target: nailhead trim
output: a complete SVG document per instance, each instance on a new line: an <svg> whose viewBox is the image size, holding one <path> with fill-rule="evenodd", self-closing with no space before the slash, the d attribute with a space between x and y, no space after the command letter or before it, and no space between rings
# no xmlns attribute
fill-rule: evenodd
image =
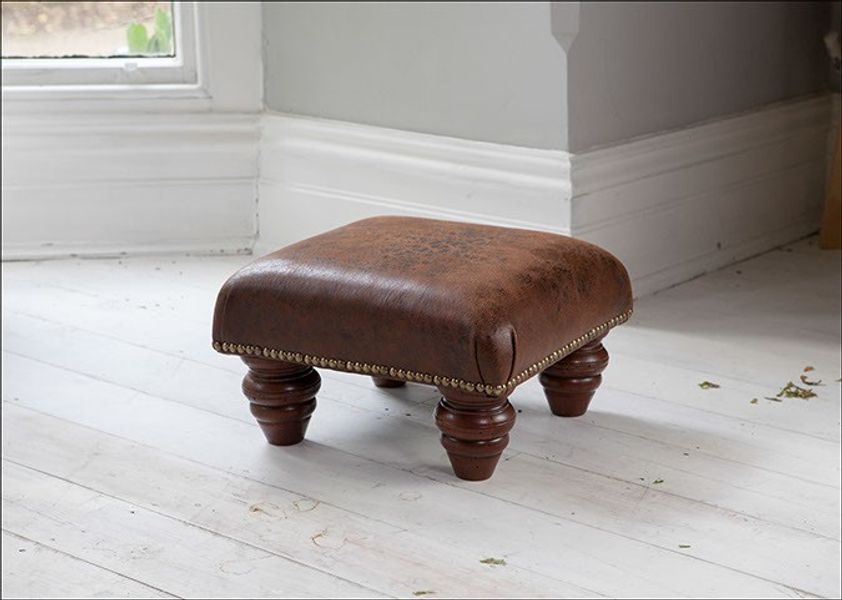
<svg viewBox="0 0 842 600"><path fill-rule="evenodd" d="M519 384L533 376L614 327L628 320L632 313L632 308L628 311L613 318L583 335L576 338L514 376L504 384L494 386L489 384L469 382L460 379L422 373L391 367L338 359L327 358L257 346L214 341L212 346L216 351L227 354L260 356L270 359L343 371L385 376L398 380L423 383L456 388L469 392L478 392L490 396L499 396L514 389Z"/></svg>

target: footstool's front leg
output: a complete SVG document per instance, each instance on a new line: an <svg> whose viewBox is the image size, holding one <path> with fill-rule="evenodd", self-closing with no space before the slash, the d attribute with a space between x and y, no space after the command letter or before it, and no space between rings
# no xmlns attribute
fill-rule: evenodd
<svg viewBox="0 0 842 600"><path fill-rule="evenodd" d="M512 429L515 421L515 412L505 396L493 398L449 388L438 388L443 396L435 411L436 424L442 433L441 442L446 450L456 476L466 480L484 480L491 477L502 453L508 444L509 438L508 432Z"/></svg>
<svg viewBox="0 0 842 600"><path fill-rule="evenodd" d="M243 356L242 360L248 365L249 371L244 378L242 385L243 392L250 402L251 412L258 422L270 444L283 446L295 444L303 440L310 418L316 407L316 396L321 384L320 376L312 367L248 356Z"/></svg>
<svg viewBox="0 0 842 600"><path fill-rule="evenodd" d="M591 342L547 368L541 373L539 378L553 414L564 417L574 417L583 415L587 410L589 404L602 379L601 374L608 364L609 356L602 344L601 338Z"/></svg>

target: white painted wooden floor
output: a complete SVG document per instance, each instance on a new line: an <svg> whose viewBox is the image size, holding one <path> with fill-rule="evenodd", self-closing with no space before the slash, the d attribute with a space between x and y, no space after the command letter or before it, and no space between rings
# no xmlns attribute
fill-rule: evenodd
<svg viewBox="0 0 842 600"><path fill-rule="evenodd" d="M635 317L605 340L613 359L588 416L569 420L551 417L535 379L518 389L511 399L519 412L510 446L492 481L467 483L453 478L430 413L437 399L433 389L414 385L396 391L376 390L366 378L323 371L323 387L306 442L294 448L270 448L255 424L238 389L245 365L210 349L210 321L216 291L227 275L250 258L143 258L3 264L3 446L2 581L4 596L479 597L627 596L839 597L840 585L840 252L819 252L811 239L638 301ZM822 379L815 399L766 400L790 380L797 382L806 365L810 379ZM721 386L716 390L697 387L705 379Z"/></svg>

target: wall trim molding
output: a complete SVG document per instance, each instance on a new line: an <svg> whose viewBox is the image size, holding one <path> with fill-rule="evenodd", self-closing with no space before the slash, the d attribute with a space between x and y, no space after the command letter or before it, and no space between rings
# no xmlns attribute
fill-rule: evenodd
<svg viewBox="0 0 842 600"><path fill-rule="evenodd" d="M356 218L385 213L426 216L569 233L565 200L570 194L568 153L481 142L280 113L267 113L263 116L260 167L260 236L256 252L285 244Z"/></svg>
<svg viewBox="0 0 842 600"><path fill-rule="evenodd" d="M832 102L828 94L792 100L743 113L586 152L571 156L571 235L602 245L622 258L629 269L637 296L653 292L817 232L830 147L827 142L831 123Z"/></svg>
<svg viewBox="0 0 842 600"><path fill-rule="evenodd" d="M264 252L345 223L376 214L406 214L544 230L590 240L617 254L629 268L637 296L652 292L800 238L817 231L830 147L828 141L833 103L829 94L796 100L575 155L277 113L258 114L203 112L152 114L138 111L100 114L3 115L3 259L18 259L132 253L231 253Z"/></svg>
<svg viewBox="0 0 842 600"><path fill-rule="evenodd" d="M270 112L263 117L259 195L260 237L255 251L261 253L358 218L387 213L425 216L545 230L593 241L616 253L629 267L637 295L654 292L817 231L827 158L831 103L828 94L799 99L574 155L559 151L534 150Z"/></svg>
<svg viewBox="0 0 842 600"><path fill-rule="evenodd" d="M160 115L141 112L99 114L76 114L4 115L2 144L3 198L3 259L39 259L81 254L92 256L131 253L193 252L198 253L240 253L250 251L256 232L256 188L259 135L259 115L208 112Z"/></svg>

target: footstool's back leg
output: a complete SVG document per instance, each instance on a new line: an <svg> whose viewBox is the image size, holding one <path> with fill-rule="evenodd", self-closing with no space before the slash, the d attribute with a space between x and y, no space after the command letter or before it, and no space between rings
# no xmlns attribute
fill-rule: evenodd
<svg viewBox="0 0 842 600"><path fill-rule="evenodd" d="M553 414L565 417L574 417L584 415L591 400L602 379L601 374L608 364L609 356L602 344L601 338L593 341L547 368L541 374L539 378Z"/></svg>
<svg viewBox="0 0 842 600"><path fill-rule="evenodd" d="M316 407L316 396L321 384L320 376L312 367L244 355L241 359L248 365L249 371L244 378L242 385L243 392L250 402L251 412L258 422L270 444L283 446L295 444L303 440L310 418Z"/></svg>
<svg viewBox="0 0 842 600"><path fill-rule="evenodd" d="M406 382L399 380L393 379L385 377L376 376L372 376L373 383L379 388L395 388L404 386Z"/></svg>
<svg viewBox="0 0 842 600"><path fill-rule="evenodd" d="M515 412L506 397L489 397L450 388L438 388L443 396L435 411L436 424L442 433L441 442L446 450L455 473L459 478L467 480L484 480L491 477L502 453L508 444L509 438L508 433L515 423Z"/></svg>

